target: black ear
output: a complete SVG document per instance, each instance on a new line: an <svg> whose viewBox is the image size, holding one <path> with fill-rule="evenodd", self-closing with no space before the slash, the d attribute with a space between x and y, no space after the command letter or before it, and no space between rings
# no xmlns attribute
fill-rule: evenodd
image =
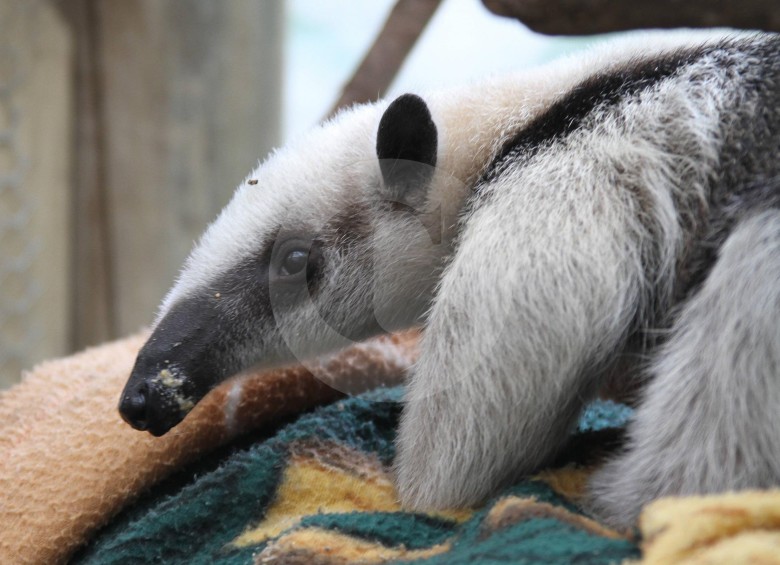
<svg viewBox="0 0 780 565"><path fill-rule="evenodd" d="M427 185L433 173L437 157L437 130L428 107L422 98L413 94L404 94L392 102L387 108L380 121L377 134L376 150L384 183L385 196L393 201L415 206L420 206L425 199Z"/></svg>

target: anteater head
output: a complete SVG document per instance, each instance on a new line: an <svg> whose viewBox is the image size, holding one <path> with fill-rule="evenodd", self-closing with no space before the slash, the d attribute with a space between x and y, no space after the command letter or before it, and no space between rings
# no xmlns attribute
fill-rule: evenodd
<svg viewBox="0 0 780 565"><path fill-rule="evenodd" d="M120 401L120 414L131 426L160 436L176 425L209 390L230 376L251 367L273 367L337 349L380 332L395 330L418 322L429 306L447 244L440 236L442 221L431 187L451 180L435 168L439 147L437 130L426 102L414 95L404 95L389 105L359 106L317 129L292 146L275 153L240 186L232 200L199 241L162 304L151 336L140 352Z"/></svg>

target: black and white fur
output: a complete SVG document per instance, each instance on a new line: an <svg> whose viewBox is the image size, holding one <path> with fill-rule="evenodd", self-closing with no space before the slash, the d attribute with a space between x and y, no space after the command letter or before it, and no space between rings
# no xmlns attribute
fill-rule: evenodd
<svg viewBox="0 0 780 565"><path fill-rule="evenodd" d="M396 482L403 503L422 509L478 504L502 486L547 464L563 445L582 407L608 379L645 383L626 448L591 479L591 508L614 525L632 524L643 504L659 496L780 485L780 114L780 37L760 34L729 37L653 34L628 40L540 69L453 90L353 108L277 153L253 172L199 243L162 306L152 336L140 355L119 407L129 423L158 435L170 430L213 385L252 365L272 366L338 349L354 340L424 322L420 359L410 376L397 443Z"/></svg>

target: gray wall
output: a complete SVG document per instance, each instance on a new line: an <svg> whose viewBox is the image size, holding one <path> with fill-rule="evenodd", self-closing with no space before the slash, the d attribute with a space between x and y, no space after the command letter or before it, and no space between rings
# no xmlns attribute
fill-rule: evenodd
<svg viewBox="0 0 780 565"><path fill-rule="evenodd" d="M197 236L222 208L241 179L280 139L281 66L284 22L283 0L15 0L0 0L0 131L12 126L19 146L0 143L0 299L0 385L16 381L21 367L138 330L151 321L156 308ZM12 230L12 210L24 205L30 210L20 229ZM4 87L15 66L23 71L9 95Z"/></svg>

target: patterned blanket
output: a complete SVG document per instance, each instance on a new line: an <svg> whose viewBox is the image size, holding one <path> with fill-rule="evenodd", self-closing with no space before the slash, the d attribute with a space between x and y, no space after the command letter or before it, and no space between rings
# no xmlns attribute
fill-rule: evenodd
<svg viewBox="0 0 780 565"><path fill-rule="evenodd" d="M660 500L644 510L637 532L615 532L590 518L578 508L588 474L620 440L620 429L631 412L626 407L606 402L593 403L583 414L578 430L552 468L507 488L482 508L424 514L405 511L398 505L389 474L401 395L398 383L415 358L417 338L415 332L369 341L309 365L249 375L216 389L173 431L160 439L132 430L118 418L116 403L144 334L40 365L19 384L0 396L0 564L64 563L281 563L323 565L367 563L613 563L639 559L646 564L687 563L780 563L780 490Z"/></svg>
<svg viewBox="0 0 780 565"><path fill-rule="evenodd" d="M379 390L341 401L299 418L267 438L254 436L205 460L155 489L106 528L74 562L89 564L166 563L243 564L262 563L329 564L413 561L432 564L579 563L609 563L639 556L637 545L622 534L606 528L579 512L575 504L588 469L573 460L583 453L582 443L593 443L594 431L623 423L628 410L612 403L593 404L582 419L579 435L561 462L563 467L512 486L483 509L425 514L404 512L397 503L387 469L393 457L393 438L400 410L398 388Z"/></svg>

